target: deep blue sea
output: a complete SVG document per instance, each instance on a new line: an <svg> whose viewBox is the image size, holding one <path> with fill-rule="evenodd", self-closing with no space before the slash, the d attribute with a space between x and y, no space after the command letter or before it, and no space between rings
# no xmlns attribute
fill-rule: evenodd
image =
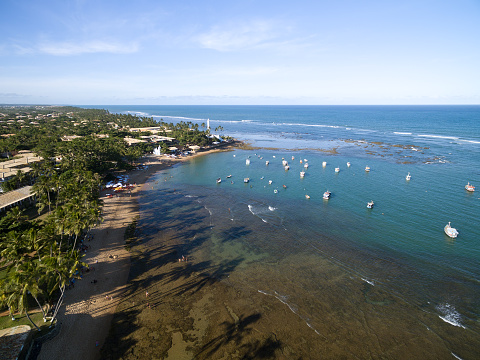
<svg viewBox="0 0 480 360"><path fill-rule="evenodd" d="M183 250L186 254L218 264L215 275L226 276L239 287L254 288L261 295L274 297L305 321L307 328L325 337L330 336L320 331L326 315L332 316L332 334L349 325L353 333L364 332L373 339L382 337L381 327L386 324L402 333L411 332L412 336L429 338L433 334L455 356L462 359L480 358L480 174L480 106L126 106L96 106L113 112L138 114L167 122L190 121L200 125L209 121L212 133L227 135L251 144L253 150L235 150L196 158L185 165L177 166L156 175L141 202L142 228L153 239L160 230L154 220L169 211L169 216L184 216L189 227ZM447 238L443 230L448 222L460 232L456 239ZM351 318L363 323L366 312L371 314L368 327L352 325ZM465 185L469 182L478 187L476 192L466 192ZM330 200L323 200L322 195L328 189L332 194ZM345 346L356 346L353 337L345 340ZM367 201L375 202L374 209L366 209ZM284 169L282 159L288 161L289 170ZM221 267L227 261L235 266ZM412 180L405 180L409 172Z"/></svg>

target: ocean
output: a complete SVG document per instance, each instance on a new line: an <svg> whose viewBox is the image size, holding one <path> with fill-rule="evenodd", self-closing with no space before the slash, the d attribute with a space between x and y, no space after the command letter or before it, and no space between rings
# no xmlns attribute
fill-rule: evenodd
<svg viewBox="0 0 480 360"><path fill-rule="evenodd" d="M355 353L355 348L407 337L437 341L455 358L474 359L480 356L480 130L480 106L126 106L94 106L118 113L132 113L168 122L189 121L202 125L209 121L212 133L231 136L251 145L251 150L238 149L196 158L186 164L175 166L154 176L140 201L141 218L139 226L153 248L160 232L163 217L184 218L187 226L179 231L185 239L181 252L197 261L209 261L211 275L227 281L239 289L247 289L275 299L305 323L307 331L315 332L321 341L341 338L342 345ZM460 232L453 240L444 234L444 227L448 222ZM468 182L478 187L476 192L467 192L464 187ZM327 189L332 193L329 201L321 198ZM366 207L368 201L375 201L372 210ZM412 346L425 347L420 339ZM282 160L288 161L289 170L285 170ZM412 180L405 180L409 172Z"/></svg>

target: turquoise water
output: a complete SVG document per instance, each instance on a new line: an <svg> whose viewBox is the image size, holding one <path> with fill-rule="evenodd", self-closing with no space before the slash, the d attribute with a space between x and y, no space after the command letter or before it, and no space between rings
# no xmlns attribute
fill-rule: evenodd
<svg viewBox="0 0 480 360"><path fill-rule="evenodd" d="M215 275L228 275L239 286L253 288L265 296L274 296L302 318L310 329L329 336L320 330L325 313L317 308L338 302L335 294L342 293L342 298L351 300L341 305L346 318L360 318L365 306L381 307L385 313L371 320L397 327L399 333L410 331L427 338L432 330L453 354L461 358L475 358L480 344L480 254L480 194L466 192L464 186L468 181L480 188L480 106L346 107L250 107L110 106L108 110L120 112L130 111L160 118L167 122L182 120L205 122L209 118L212 129L222 125L222 133L250 142L256 149L218 153L194 159L188 164L172 168L151 179L151 187L142 202L142 228L153 240L160 229L153 222L153 213L172 212L172 216L184 216L191 229L181 251L199 259L209 259L220 265L224 260L235 261L235 266ZM443 227L449 222L461 232L457 239L453 240L444 235ZM333 192L329 201L322 200L322 193L327 190ZM309 165L304 178L299 177L306 159ZM282 157L289 162L290 170L284 171ZM367 209L366 205L372 199L375 203L374 209ZM412 176L410 182L404 178L409 171ZM245 177L251 178L247 185L242 181ZM343 318L336 318L340 329ZM372 169L368 174L364 170L367 165Z"/></svg>

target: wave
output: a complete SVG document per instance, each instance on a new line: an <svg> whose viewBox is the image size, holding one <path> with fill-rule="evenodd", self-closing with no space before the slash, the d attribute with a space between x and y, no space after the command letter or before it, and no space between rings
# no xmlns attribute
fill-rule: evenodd
<svg viewBox="0 0 480 360"><path fill-rule="evenodd" d="M463 142L475 144L480 144L480 141L470 140L466 140L462 139L458 141Z"/></svg>
<svg viewBox="0 0 480 360"><path fill-rule="evenodd" d="M453 305L446 303L445 304L441 304L436 307L436 309L443 315L439 315L440 318L444 321L452 325L463 328L467 328L461 324L461 316L459 312L457 311Z"/></svg>
<svg viewBox="0 0 480 360"><path fill-rule="evenodd" d="M430 138L439 139L457 140L460 138L453 136L445 136L439 135L423 134L419 134L418 137Z"/></svg>
<svg viewBox="0 0 480 360"><path fill-rule="evenodd" d="M264 204L257 204L253 205L248 203L248 209L252 214L260 219L265 223L276 226L281 226L283 222L282 218L276 214L277 208L272 206L268 206Z"/></svg>
<svg viewBox="0 0 480 360"><path fill-rule="evenodd" d="M412 135L412 133L410 132L393 132L394 134L401 135Z"/></svg>
<svg viewBox="0 0 480 360"><path fill-rule="evenodd" d="M375 285L374 281L369 280L365 278L361 278L362 280L373 286Z"/></svg>
<svg viewBox="0 0 480 360"><path fill-rule="evenodd" d="M184 117L180 116L162 115L153 115L151 116L155 118L170 119L176 119L190 121L194 122L195 121L201 121L203 122L208 120L206 119L200 118Z"/></svg>
<svg viewBox="0 0 480 360"><path fill-rule="evenodd" d="M276 290L274 293L269 293L265 291L261 290L257 290L258 292L267 296L271 296L275 298L285 305L296 315L306 323L308 327L312 329L317 335L322 336L324 336L318 332L309 321L310 320L306 317L302 316L299 312L298 308L294 305L289 303L287 300L288 300L288 296L279 294Z"/></svg>

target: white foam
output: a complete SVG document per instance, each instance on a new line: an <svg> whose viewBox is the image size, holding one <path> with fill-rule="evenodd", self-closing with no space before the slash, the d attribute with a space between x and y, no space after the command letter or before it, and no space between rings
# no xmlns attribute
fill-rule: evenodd
<svg viewBox="0 0 480 360"><path fill-rule="evenodd" d="M466 329L464 328L466 327L461 324L461 316L458 312L453 305L447 303L439 305L435 308L443 314L438 316L444 321L450 324L459 327Z"/></svg>
<svg viewBox="0 0 480 360"><path fill-rule="evenodd" d="M373 286L375 285L373 281L368 280L364 278L361 278L362 280Z"/></svg>
<svg viewBox="0 0 480 360"><path fill-rule="evenodd" d="M270 206L267 208L271 211L275 211L277 208Z"/></svg>
<svg viewBox="0 0 480 360"><path fill-rule="evenodd" d="M461 140L459 141L469 143L476 144L480 144L480 141L468 140Z"/></svg>
<svg viewBox="0 0 480 360"><path fill-rule="evenodd" d="M412 133L408 132L394 132L394 134L401 135L412 135Z"/></svg>
<svg viewBox="0 0 480 360"><path fill-rule="evenodd" d="M457 140L459 139L458 137L448 136L435 135L425 134L421 134L417 136L422 137L431 138L442 139Z"/></svg>
<svg viewBox="0 0 480 360"><path fill-rule="evenodd" d="M463 360L462 358L452 352L451 353L456 359Z"/></svg>

